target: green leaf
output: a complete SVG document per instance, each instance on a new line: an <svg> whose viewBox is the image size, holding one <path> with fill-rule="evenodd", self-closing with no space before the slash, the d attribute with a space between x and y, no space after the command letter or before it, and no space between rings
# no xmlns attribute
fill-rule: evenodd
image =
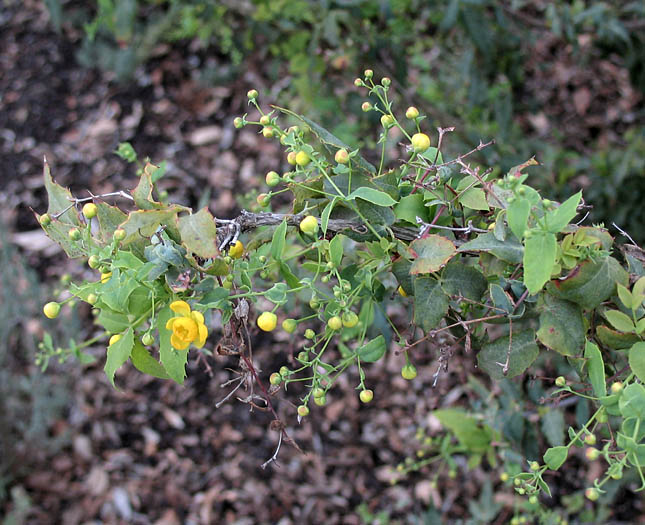
<svg viewBox="0 0 645 525"><path fill-rule="evenodd" d="M120 333L126 330L130 325L127 315L116 312L107 307L102 306L100 313L97 319L97 323L105 328L105 330L111 333Z"/></svg>
<svg viewBox="0 0 645 525"><path fill-rule="evenodd" d="M126 232L126 237L122 242L122 246L126 246L134 242L150 238L157 230L162 225L166 227L177 234L180 233L176 229L176 217L181 208L176 206L163 210L140 210L131 212L128 216L128 218L121 226Z"/></svg>
<svg viewBox="0 0 645 525"><path fill-rule="evenodd" d="M219 253L217 246L216 227L214 218L206 207L196 213L183 216L178 218L177 224L183 245L189 253L192 253L202 258L207 259L216 257Z"/></svg>
<svg viewBox="0 0 645 525"><path fill-rule="evenodd" d="M376 362L382 358L386 351L386 343L383 335L380 335L356 349L356 354L360 359L363 362L371 363Z"/></svg>
<svg viewBox="0 0 645 525"><path fill-rule="evenodd" d="M393 206L398 202L391 197L391 196L384 192L368 187L360 187L347 196L348 201L358 198L362 199L378 206L385 207Z"/></svg>
<svg viewBox="0 0 645 525"><path fill-rule="evenodd" d="M139 209L144 210L159 209L165 207L162 203L154 201L152 194L154 186L150 175L144 172L140 177L139 181L136 187L132 192L132 196L134 199L136 205Z"/></svg>
<svg viewBox="0 0 645 525"><path fill-rule="evenodd" d="M419 192L403 197L394 207L394 212L397 219L405 221L417 226L416 217L421 218L424 222L428 222L428 209L424 204L423 194Z"/></svg>
<svg viewBox="0 0 645 525"><path fill-rule="evenodd" d="M168 320L175 315L169 307L165 307L159 312L158 316L157 325L159 333L160 349L160 360L165 370L172 380L182 385L186 376L185 368L188 354L188 349L182 351L174 349L171 345L170 340L172 332L166 329L165 326Z"/></svg>
<svg viewBox="0 0 645 525"><path fill-rule="evenodd" d="M603 313L605 317L614 328L622 332L635 332L635 326L632 320L629 316L622 312L617 310L607 310Z"/></svg>
<svg viewBox="0 0 645 525"><path fill-rule="evenodd" d="M436 280L429 276L419 276L414 281L414 322L423 328L426 332L436 327L448 312L449 302L448 297L442 289L440 283Z"/></svg>
<svg viewBox="0 0 645 525"><path fill-rule="evenodd" d="M545 463L549 469L554 470L558 470L567 459L569 449L565 446L558 446L547 449L547 450L543 457Z"/></svg>
<svg viewBox="0 0 645 525"><path fill-rule="evenodd" d="M491 299L499 314L499 309L508 314L512 313L514 309L514 305L509 294L499 285L495 283L491 283L489 288L490 292Z"/></svg>
<svg viewBox="0 0 645 525"><path fill-rule="evenodd" d="M592 309L596 307L615 293L617 283L628 285L628 274L620 265L617 260L611 257L605 257L597 261L588 260L581 263L568 274L565 278L553 280L548 284L547 289L550 293L558 297L578 303L585 309Z"/></svg>
<svg viewBox="0 0 645 525"><path fill-rule="evenodd" d="M264 295L270 301L277 305L281 305L287 302L287 292L288 288L287 284L279 282L281 283L276 283L273 287L266 291Z"/></svg>
<svg viewBox="0 0 645 525"><path fill-rule="evenodd" d="M108 347L106 361L104 371L112 386L115 387L114 378L117 369L121 367L130 357L134 343L133 329L129 327L119 340Z"/></svg>
<svg viewBox="0 0 645 525"><path fill-rule="evenodd" d="M586 358L586 367L593 390L596 397L602 397L606 395L605 369L602 355L598 347L593 343L589 341L586 341L584 355L585 360Z"/></svg>
<svg viewBox="0 0 645 525"><path fill-rule="evenodd" d="M130 358L134 367L143 373L155 377L163 379L168 379L169 377L161 364L153 357L150 354L140 341L135 341Z"/></svg>
<svg viewBox="0 0 645 525"><path fill-rule="evenodd" d="M596 327L596 334L600 342L607 347L617 350L629 349L634 343L639 341L640 339L636 334L630 333L624 333L616 331L606 326L600 325Z"/></svg>
<svg viewBox="0 0 645 525"><path fill-rule="evenodd" d="M524 236L524 232L527 228L531 205L527 199L516 198L515 200L508 205L507 214L508 225L515 236L520 240L522 240Z"/></svg>
<svg viewBox="0 0 645 525"><path fill-rule="evenodd" d="M96 202L97 210L97 216L100 227L100 234L103 241L107 243L111 243L113 238L113 232L127 219L127 215L118 208L119 207L109 205L103 202Z"/></svg>
<svg viewBox="0 0 645 525"><path fill-rule="evenodd" d="M475 210L482 210L487 211L489 210L489 206L487 201L485 192L481 188L477 188L471 187L459 196L458 200L460 204L461 204L467 208Z"/></svg>
<svg viewBox="0 0 645 525"><path fill-rule="evenodd" d="M642 305L645 300L645 277L640 277L635 283L632 289L633 304L632 308L636 309Z"/></svg>
<svg viewBox="0 0 645 525"><path fill-rule="evenodd" d="M623 284L617 283L617 292L621 302L622 302L625 307L631 309L636 310L640 304L632 304L637 301L634 301L631 293Z"/></svg>
<svg viewBox="0 0 645 525"><path fill-rule="evenodd" d="M455 436L461 445L473 453L485 453L490 446L492 438L492 430L487 426L480 427L476 419L468 415L465 411L457 409L444 409L435 411L431 413L440 421L442 425L450 430Z"/></svg>
<svg viewBox="0 0 645 525"><path fill-rule="evenodd" d="M619 401L619 408L622 415L625 418L635 417L639 419L645 419L645 389L641 384L633 383L626 387L623 391Z"/></svg>
<svg viewBox="0 0 645 525"><path fill-rule="evenodd" d="M563 412L557 409L550 409L542 416L541 426L542 430L550 445L555 446L563 445L565 434L565 422Z"/></svg>
<svg viewBox="0 0 645 525"><path fill-rule="evenodd" d="M330 242L329 249L330 256L330 260L336 268L340 267L342 260L344 252L343 247L343 243L344 235L339 234L334 236Z"/></svg>
<svg viewBox="0 0 645 525"><path fill-rule="evenodd" d="M286 240L287 224L286 220L283 220L278 226L275 230L273 234L271 244L271 248L270 252L273 259L278 261L282 259L283 254Z"/></svg>
<svg viewBox="0 0 645 525"><path fill-rule="evenodd" d="M341 198L336 195L325 207L321 215L321 228L323 235L326 235L328 226L329 217L334 208L336 204Z"/></svg>
<svg viewBox="0 0 645 525"><path fill-rule="evenodd" d="M420 274L425 274L439 271L456 252L456 248L453 242L445 237L439 235L431 234L426 237L415 240L409 245L409 250L415 258L411 268L410 273L415 275Z"/></svg>
<svg viewBox="0 0 645 525"><path fill-rule="evenodd" d="M117 269L112 272L111 278L101 287L101 301L114 311L126 314L130 313L128 309L128 300L131 293L140 286L133 278Z"/></svg>
<svg viewBox="0 0 645 525"><path fill-rule="evenodd" d="M509 336L501 337L494 341L483 345L482 349L477 356L478 364L481 369L490 375L492 379L499 380L506 378L511 378L521 374L533 363L539 354L539 350L534 337L534 332L530 331L524 331L517 333L513 333L508 371L506 375L503 374L503 368L506 362L507 355L509 348Z"/></svg>
<svg viewBox="0 0 645 525"><path fill-rule="evenodd" d="M69 230L76 227L70 224L61 222L60 220L52 219L51 223L47 226L43 226L43 229L50 239L63 248L68 257L73 258L80 257L86 254L80 249L82 245L77 242L71 241L68 235Z"/></svg>
<svg viewBox="0 0 645 525"><path fill-rule="evenodd" d="M571 221L575 216L577 212L577 207L582 197L582 191L580 191L568 199L557 208L547 213L545 217L549 232L553 233L553 234L561 232Z"/></svg>
<svg viewBox="0 0 645 525"><path fill-rule="evenodd" d="M629 364L632 371L637 377L640 381L645 382L645 342L638 342L631 347L629 351Z"/></svg>
<svg viewBox="0 0 645 525"><path fill-rule="evenodd" d="M445 292L450 295L455 295L467 298L473 301L479 301L486 290L488 285L487 281L483 274L473 266L469 266L459 261L451 261L445 267L441 276L441 284Z"/></svg>
<svg viewBox="0 0 645 525"><path fill-rule="evenodd" d="M535 294L541 290L546 282L549 281L555 262L557 247L556 238L554 234L540 231L533 231L531 236L525 239L525 247L523 259L524 269L524 282L530 294Z"/></svg>
<svg viewBox="0 0 645 525"><path fill-rule="evenodd" d="M52 179L49 164L45 162L43 168L43 174L45 187L48 197L48 208L47 212L52 218L60 213L63 213L56 219L61 223L73 226L79 226L80 222L77 210L73 205L73 196L68 190L55 183Z"/></svg>
<svg viewBox="0 0 645 525"><path fill-rule="evenodd" d="M540 295L538 306L540 313L539 328L536 335L539 341L550 349L566 356L573 356L578 355L584 345L586 330L581 308L574 303L555 297L547 293Z"/></svg>
<svg viewBox="0 0 645 525"><path fill-rule="evenodd" d="M395 260L392 266L392 272L395 276L400 286L401 286L408 296L412 296L414 293L414 286L413 282L414 278L410 273L410 270L412 263L406 259L400 258Z"/></svg>
<svg viewBox="0 0 645 525"><path fill-rule="evenodd" d="M491 231L480 235L476 238L460 246L458 252L477 252L481 251L490 253L502 260L512 264L516 264L521 263L524 249L517 239L509 237L504 241L499 241Z"/></svg>

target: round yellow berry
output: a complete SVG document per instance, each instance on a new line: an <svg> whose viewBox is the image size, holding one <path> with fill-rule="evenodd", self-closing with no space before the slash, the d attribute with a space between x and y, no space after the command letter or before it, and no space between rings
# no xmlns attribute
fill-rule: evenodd
<svg viewBox="0 0 645 525"><path fill-rule="evenodd" d="M39 223L43 226L48 226L50 223L51 225L51 218L49 214L44 214L39 217Z"/></svg>
<svg viewBox="0 0 645 525"><path fill-rule="evenodd" d="M346 149L340 149L336 152L335 157L335 161L340 164L347 164L349 161L349 155Z"/></svg>
<svg viewBox="0 0 645 525"><path fill-rule="evenodd" d="M300 417L305 417L309 414L309 410L307 406L305 405L301 405L297 407L297 412Z"/></svg>
<svg viewBox="0 0 645 525"><path fill-rule="evenodd" d="M585 495L590 501L594 501L598 500L600 495L598 490L597 489L592 487L593 488L587 488L585 491Z"/></svg>
<svg viewBox="0 0 645 525"><path fill-rule="evenodd" d="M279 184L281 179L279 174L274 171L269 171L266 175L265 179L266 183L269 187L273 187L278 185Z"/></svg>
<svg viewBox="0 0 645 525"><path fill-rule="evenodd" d="M411 380L417 377L417 370L415 366L411 364L407 364L402 367L401 374L403 378L407 380Z"/></svg>
<svg viewBox="0 0 645 525"><path fill-rule="evenodd" d="M97 302L98 298L96 294L92 293L90 293L87 297L87 303L91 305L93 305Z"/></svg>
<svg viewBox="0 0 645 525"><path fill-rule="evenodd" d="M296 156L295 160L297 165L303 167L310 163L311 158L310 157L306 152L301 150L296 155Z"/></svg>
<svg viewBox="0 0 645 525"><path fill-rule="evenodd" d="M352 328L356 326L358 324L359 320L357 314L351 311L350 311L343 313L342 318L342 325L348 328Z"/></svg>
<svg viewBox="0 0 645 525"><path fill-rule="evenodd" d="M265 126L262 130L263 137L268 139L273 137L274 135L274 131L271 127Z"/></svg>
<svg viewBox="0 0 645 525"><path fill-rule="evenodd" d="M257 320L257 324L260 329L267 332L271 332L276 328L277 324L277 317L275 313L269 311L261 313Z"/></svg>
<svg viewBox="0 0 645 525"><path fill-rule="evenodd" d="M125 238L127 234L125 230L121 228L119 228L114 231L113 235L113 239L116 241L123 241Z"/></svg>
<svg viewBox="0 0 645 525"><path fill-rule="evenodd" d="M292 152L294 151L290 152L289 152L287 156L287 162L292 165L295 165L296 163L296 156L297 156L296 152Z"/></svg>
<svg viewBox="0 0 645 525"><path fill-rule="evenodd" d="M68 231L68 236L70 240L75 241L79 240L81 237L81 233L78 228L73 228Z"/></svg>
<svg viewBox="0 0 645 525"><path fill-rule="evenodd" d="M267 115L263 115L260 119L259 121L261 125L266 126L270 124L271 120L269 116Z"/></svg>
<svg viewBox="0 0 645 525"><path fill-rule="evenodd" d="M342 321L340 317L338 316L334 316L329 319L327 324L330 329L335 331L339 330L342 326Z"/></svg>
<svg viewBox="0 0 645 525"><path fill-rule="evenodd" d="M417 108L413 106L411 106L406 110L405 117L412 120L417 118L419 116L419 112Z"/></svg>
<svg viewBox="0 0 645 525"><path fill-rule="evenodd" d="M50 302L44 305L43 310L44 314L47 318L52 319L56 318L59 314L60 310L60 304L56 302Z"/></svg>
<svg viewBox="0 0 645 525"><path fill-rule="evenodd" d="M97 214L98 209L96 205L93 203L88 203L83 206L82 210L83 214L87 219L91 219L95 217Z"/></svg>
<svg viewBox="0 0 645 525"><path fill-rule="evenodd" d="M394 118L390 115L385 114L381 118L381 123L385 128L389 128L394 125Z"/></svg>
<svg viewBox="0 0 645 525"><path fill-rule="evenodd" d="M427 150L430 146L430 138L426 134L422 133L417 133L412 136L411 141L413 148L414 152L418 153Z"/></svg>
<svg viewBox="0 0 645 525"><path fill-rule="evenodd" d="M244 252L244 246L242 242L238 240L229 248L228 254L231 258L236 259L241 258Z"/></svg>
<svg viewBox="0 0 645 525"><path fill-rule="evenodd" d="M301 231L306 234L312 235L316 233L318 229L318 222L316 217L309 215L302 219L299 226Z"/></svg>
<svg viewBox="0 0 645 525"><path fill-rule="evenodd" d="M259 95L257 90L253 89L247 92L247 97L252 100L256 99L258 96Z"/></svg>

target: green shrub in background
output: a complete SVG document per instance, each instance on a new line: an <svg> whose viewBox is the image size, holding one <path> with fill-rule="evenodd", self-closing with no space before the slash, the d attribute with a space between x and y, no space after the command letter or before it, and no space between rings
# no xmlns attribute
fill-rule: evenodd
<svg viewBox="0 0 645 525"><path fill-rule="evenodd" d="M26 473L32 463L42 451L55 449L58 444L49 434L49 424L60 415L67 397L67 378L46 376L32 365L36 351L35 337L39 337L28 323L37 316L41 306L41 290L36 276L9 241L4 225L0 222L0 502L7 498L7 487L16 477ZM19 498L20 492L12 492L13 500ZM76 327L71 322L70 331Z"/></svg>
<svg viewBox="0 0 645 525"><path fill-rule="evenodd" d="M642 150L644 132L642 107L636 111L631 131L618 130L617 142L597 144L588 138L584 151L570 146L564 148L557 133L562 121L577 117L569 111L551 118L552 137L540 138L519 125L516 115L533 113L545 105L539 98L540 85L527 87L526 64L539 42L552 38L554 48L571 47L575 62L591 63L607 56L628 69L634 89L645 92L645 4L637 1L613 2L498 2L490 0L441 0L429 3L421 0L359 1L254 0L250 2L209 2L202 0L104 0L79 4L47 0L54 26L85 29L78 53L80 62L114 72L118 81L132 81L138 74L138 67L164 51L157 44L166 43L181 46L193 41L202 62L196 66L205 82L224 84L260 63L273 87L273 98L287 101L294 110L304 110L347 142L365 130L358 118L338 123L335 117L339 112L360 116L360 101L354 93L337 89L367 65L377 64L376 73L391 77L422 110L437 123L458 125L460 140L453 140L447 151L456 154L481 139L496 138L496 146L483 152L488 163L499 165L502 173L532 155L550 167L538 185L555 199L571 192L568 182L589 188L597 203L591 218L609 224L615 220L638 240L645 239L641 233L642 213L635 197L644 191L642 160L635 153ZM587 39L591 44L583 47L578 42ZM617 179L629 180L627 189ZM623 210L615 215L617 202Z"/></svg>

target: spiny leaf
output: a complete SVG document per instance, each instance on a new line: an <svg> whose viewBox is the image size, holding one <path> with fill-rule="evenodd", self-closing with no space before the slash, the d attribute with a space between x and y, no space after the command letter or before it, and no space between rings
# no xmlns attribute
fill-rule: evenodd
<svg viewBox="0 0 645 525"><path fill-rule="evenodd" d="M431 234L426 237L413 241L410 245L409 250L415 258L410 271L411 274L425 274L439 271L456 252L456 248L453 242L445 237L438 235Z"/></svg>

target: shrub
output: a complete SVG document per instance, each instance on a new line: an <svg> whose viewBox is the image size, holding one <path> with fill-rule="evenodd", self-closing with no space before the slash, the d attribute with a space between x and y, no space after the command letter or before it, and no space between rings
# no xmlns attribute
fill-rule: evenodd
<svg viewBox="0 0 645 525"><path fill-rule="evenodd" d="M440 128L436 138L417 139L425 131L421 117L406 121L393 109L389 82L376 83L369 73L354 83L376 101L370 110L380 115L378 167L311 119L278 107L266 115L255 92L248 100L263 116L256 122L240 116L239 126L271 127L274 139L301 159L266 195L291 194L289 211L244 211L235 219L217 219L205 208L198 211L154 198L159 169L147 163L134 190L79 200L54 182L46 164L43 172L49 198L48 221L38 220L48 235L62 246L69 257L98 258L100 274L95 281L69 285L72 296L91 303L107 340L105 373L113 385L116 371L128 362L145 374L182 383L190 351L210 354L209 316L216 310L225 326L216 347L239 356L242 376L254 382L276 420L271 399L293 382L307 385L292 416L304 419L324 398L348 369L356 369L359 398L366 403L385 394L367 381L363 368L382 359L388 350L403 354L402 377L413 382L419 372L413 363L424 346L437 352L436 382L457 349L472 355L474 365L502 386L506 400L479 413L456 408L437 409L433 414L454 437L437 448L439 457L451 465L455 454L466 454L472 467L486 458L492 465L501 459L518 494L526 495L535 513L544 517L551 512L535 503L540 492L551 494L543 476L562 466L571 450L592 434L602 434L606 444L595 453L608 463L587 496L594 501L626 469L634 468L643 481L641 446L644 440L645 374L645 277L643 252L634 244L615 254L613 239L605 227L583 225L586 206L579 191L559 204L544 198L526 182L535 159L520 163L498 179L469 158L491 144L483 143L449 160L441 152L452 130ZM550 368L549 360L564 370L564 378L540 388L544 396L560 399L576 396L593 402L594 411L565 433L565 419L554 409L539 418L549 447L542 455L533 428L527 428L517 406L524 402L513 381L536 365ZM295 367L262 373L249 353L254 324L267 333L280 326L303 342ZM392 133L404 145L395 159L385 158ZM410 315L403 327L391 317L391 304ZM118 196L133 207L127 213L103 200ZM93 199L97 216L88 220L78 209ZM468 386L486 399L487 389L472 375ZM242 257L230 254L242 237ZM298 120L298 126L280 125L283 117ZM271 427L289 440L283 423ZM335 159L338 150L346 150L348 159ZM608 378L622 383L607 391ZM77 239L69 238L69 230L80 232Z"/></svg>

